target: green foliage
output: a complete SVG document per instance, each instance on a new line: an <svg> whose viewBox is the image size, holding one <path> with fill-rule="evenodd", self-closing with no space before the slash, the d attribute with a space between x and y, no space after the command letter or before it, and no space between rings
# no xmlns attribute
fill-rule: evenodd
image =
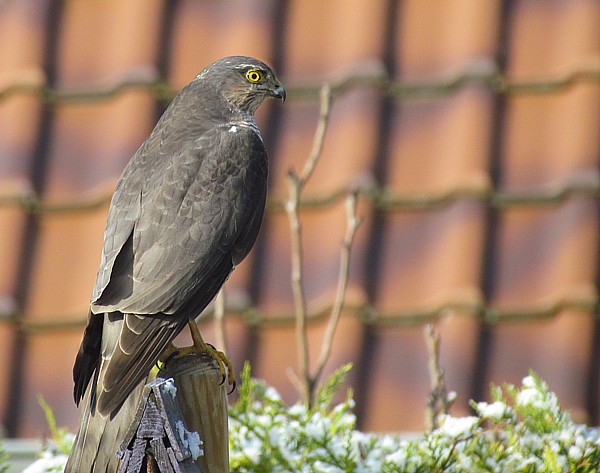
<svg viewBox="0 0 600 473"><path fill-rule="evenodd" d="M68 455L73 445L74 437L66 428L58 428L54 414L51 408L42 396L38 396L38 401L45 415L48 426L50 431L51 437L45 444L42 452L40 452L40 458L32 465L27 468L24 473L59 473L64 471Z"/></svg>
<svg viewBox="0 0 600 473"><path fill-rule="evenodd" d="M0 444L0 473L4 473L9 470L8 469L8 462L9 456L5 451L3 448L1 442Z"/></svg>
<svg viewBox="0 0 600 473"><path fill-rule="evenodd" d="M535 373L531 372L523 381L520 388L510 385L492 388L493 403L470 403L481 419L486 421L487 426L484 431L486 438L482 451L507 470L482 469L477 471L509 471L533 473L575 472L584 473L598 472L600 468L600 435L597 429L593 429L573 423L569 414L561 410L557 397Z"/></svg>
<svg viewBox="0 0 600 473"><path fill-rule="evenodd" d="M352 368L352 363L344 364L339 368L326 379L324 383L319 386L315 394L315 403L313 407L313 411L320 410L324 415L324 411L330 406L334 396L341 388L345 381L346 376ZM348 393L348 397L352 397L352 393L349 389Z"/></svg>
<svg viewBox="0 0 600 473"><path fill-rule="evenodd" d="M303 471L309 465L313 465L313 471L318 471L327 465L336 464L343 471L356 471L357 461L361 454L357 449L357 444L352 441L356 419L350 410L354 405L350 393L342 404L332 407L333 396L340 388L351 365L346 365L337 370L316 391L314 404L310 409L299 403L291 407L285 405L275 390L262 382L251 379L249 365L245 364L238 402L230 408L229 417L230 461L232 471L243 472L280 472ZM374 437L364 444L368 447L376 441Z"/></svg>
<svg viewBox="0 0 600 473"><path fill-rule="evenodd" d="M73 441L72 435L70 435L67 429L63 427L59 428L57 425L55 417L52 409L45 400L42 395L38 395L38 401L44 413L51 435L50 439L54 442L59 451L65 455L68 455L71 449Z"/></svg>
<svg viewBox="0 0 600 473"><path fill-rule="evenodd" d="M341 404L333 405L334 396L342 387L350 365L345 365L334 373L317 389L314 406L310 409L300 402L290 407L283 402L275 389L251 377L250 367L247 363L243 370L238 402L230 408L229 421L230 464L232 473L502 473L598 473L600 469L600 434L597 430L573 423L568 413L561 410L555 395L541 379L532 373L524 379L520 387L509 385L492 388L492 402L470 403L476 415L464 417L441 416L439 428L415 440L406 440L397 436L366 433L356 430L356 419L352 411L354 404L350 389ZM35 471L61 471L73 439L62 429L57 428L51 409L41 400L54 441L59 448L46 450Z"/></svg>
<svg viewBox="0 0 600 473"><path fill-rule="evenodd" d="M343 404L332 406L333 395L339 390L350 367L344 366L334 373L317 391L315 405L311 410L300 404L289 407L284 404L275 390L250 377L250 367L245 365L239 401L230 410L230 448L231 472L238 473L296 472L301 473L376 473L421 473L440 472L473 473L496 472L535 473L591 473L600 471L600 437L598 431L572 422L569 415L561 410L556 397L542 380L533 373L524 379L521 388L510 385L492 388L492 403L471 403L477 415L459 418L444 415L440 420L440 427L418 439L409 441L396 436L367 434L355 430L355 418L351 411L353 404L350 390Z"/></svg>

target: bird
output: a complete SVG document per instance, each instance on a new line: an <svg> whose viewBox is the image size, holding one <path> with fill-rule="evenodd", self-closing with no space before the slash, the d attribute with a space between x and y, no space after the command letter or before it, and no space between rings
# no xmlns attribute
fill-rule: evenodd
<svg viewBox="0 0 600 473"><path fill-rule="evenodd" d="M267 188L268 160L264 143L254 118L257 109L268 97L285 101L287 91L269 66L257 59L244 56L231 56L220 59L204 68L171 102L146 140L129 161L117 183L109 208L100 265L92 294L87 322L73 368L75 404L86 403L65 472L115 472L118 466L116 454L135 412L149 373L164 352L168 352L174 338L188 325L197 329L194 320L211 302L236 266L248 255L256 240L264 213ZM212 351L200 338L201 350Z"/></svg>

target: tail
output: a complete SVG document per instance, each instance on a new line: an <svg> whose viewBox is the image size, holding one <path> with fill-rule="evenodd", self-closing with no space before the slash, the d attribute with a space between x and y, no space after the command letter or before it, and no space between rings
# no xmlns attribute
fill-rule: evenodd
<svg viewBox="0 0 600 473"><path fill-rule="evenodd" d="M84 409L79 430L65 469L66 473L115 473L118 469L117 453L135 416L151 368L163 350L185 325L187 318L178 322L149 317L139 317L133 314L90 314L79 352L76 358L74 369L74 400L78 404L83 395Z"/></svg>
<svg viewBox="0 0 600 473"><path fill-rule="evenodd" d="M94 396L90 396L97 384L95 383L88 389L84 399L85 407L77 436L65 468L65 473L114 473L118 471L119 460L116 455L134 418L146 382L144 378L134 389L116 413L106 416L102 415L96 410Z"/></svg>
<svg viewBox="0 0 600 473"><path fill-rule="evenodd" d="M65 473L114 473L118 471L119 462L116 455L133 420L147 379L143 378L133 389L120 406L107 415L101 415L96 406L96 402L103 383L104 372L103 366L107 361L102 354L111 353L118 342L121 322L110 323L103 314L90 314L83 339L74 367L74 397L77 404L82 400L84 407L79 430L65 468Z"/></svg>

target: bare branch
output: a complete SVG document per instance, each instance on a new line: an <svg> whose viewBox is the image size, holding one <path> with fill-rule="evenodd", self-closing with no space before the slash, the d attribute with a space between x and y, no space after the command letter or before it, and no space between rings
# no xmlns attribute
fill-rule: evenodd
<svg viewBox="0 0 600 473"><path fill-rule="evenodd" d="M341 250L339 275L336 296L332 309L328 325L325 333L320 356L316 365L313 380L318 380L330 355L333 342L333 338L339 321L344 303L349 274L350 252L352 243L357 229L361 222L357 215L356 209L357 197L357 193L351 193L346 200L347 227Z"/></svg>
<svg viewBox="0 0 600 473"><path fill-rule="evenodd" d="M305 184L312 175L322 151L325 136L331 107L331 100L330 85L324 84L321 90L321 103L319 119L315 133L312 150L300 177L291 169L288 173L288 198L285 207L289 220L291 239L291 280L294 299L296 326L296 339L300 376L303 381L301 395L303 399L309 406L312 404L314 380L310 373L309 350L307 332L307 306L304 291L302 265L303 257L301 233L301 225L299 214L300 197Z"/></svg>
<svg viewBox="0 0 600 473"><path fill-rule="evenodd" d="M286 375L298 393L302 396L306 389L306 379L301 379L291 367L287 367L285 370Z"/></svg>
<svg viewBox="0 0 600 473"><path fill-rule="evenodd" d="M320 113L318 122L313 141L312 149L308 159L305 164L300 177L300 183L302 187L311 176L316 166L318 160L321 155L330 114L331 104L331 89L328 84L324 84L321 89L320 96Z"/></svg>
<svg viewBox="0 0 600 473"><path fill-rule="evenodd" d="M428 351L428 360L431 389L427 407L428 425L431 431L439 427L439 419L442 414L447 414L451 405L453 400L450 398L446 389L444 372L440 365L439 359L440 347L440 339L439 332L429 323L425 328L425 335Z"/></svg>
<svg viewBox="0 0 600 473"><path fill-rule="evenodd" d="M297 351L300 375L305 380L309 380L309 356L307 335L306 331L307 319L307 310L304 292L302 265L303 255L301 237L301 226L298 208L302 184L297 175L291 169L288 175L289 199L286 205L286 210L288 214L291 238L291 281L294 299L295 314L296 324L295 322ZM310 394L308 388L308 384L305 384L303 390L300 394L306 403L310 403Z"/></svg>

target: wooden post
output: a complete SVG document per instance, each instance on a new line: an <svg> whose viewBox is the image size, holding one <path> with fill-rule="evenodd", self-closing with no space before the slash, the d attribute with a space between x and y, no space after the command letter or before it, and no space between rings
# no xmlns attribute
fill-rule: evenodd
<svg viewBox="0 0 600 473"><path fill-rule="evenodd" d="M197 459L198 465L203 473L229 473L228 428L227 399L226 385L215 361L208 355L192 353L185 356L172 358L163 367L159 375L164 378L173 378L177 391L176 395L185 421L187 430L197 432L203 442L204 454Z"/></svg>
<svg viewBox="0 0 600 473"><path fill-rule="evenodd" d="M173 357L166 362L157 379L146 384L139 406L117 455L120 459L119 473L140 473L141 469L148 473L229 473L228 436L228 419L225 388L222 375L215 361L208 355L192 353L181 357Z"/></svg>

